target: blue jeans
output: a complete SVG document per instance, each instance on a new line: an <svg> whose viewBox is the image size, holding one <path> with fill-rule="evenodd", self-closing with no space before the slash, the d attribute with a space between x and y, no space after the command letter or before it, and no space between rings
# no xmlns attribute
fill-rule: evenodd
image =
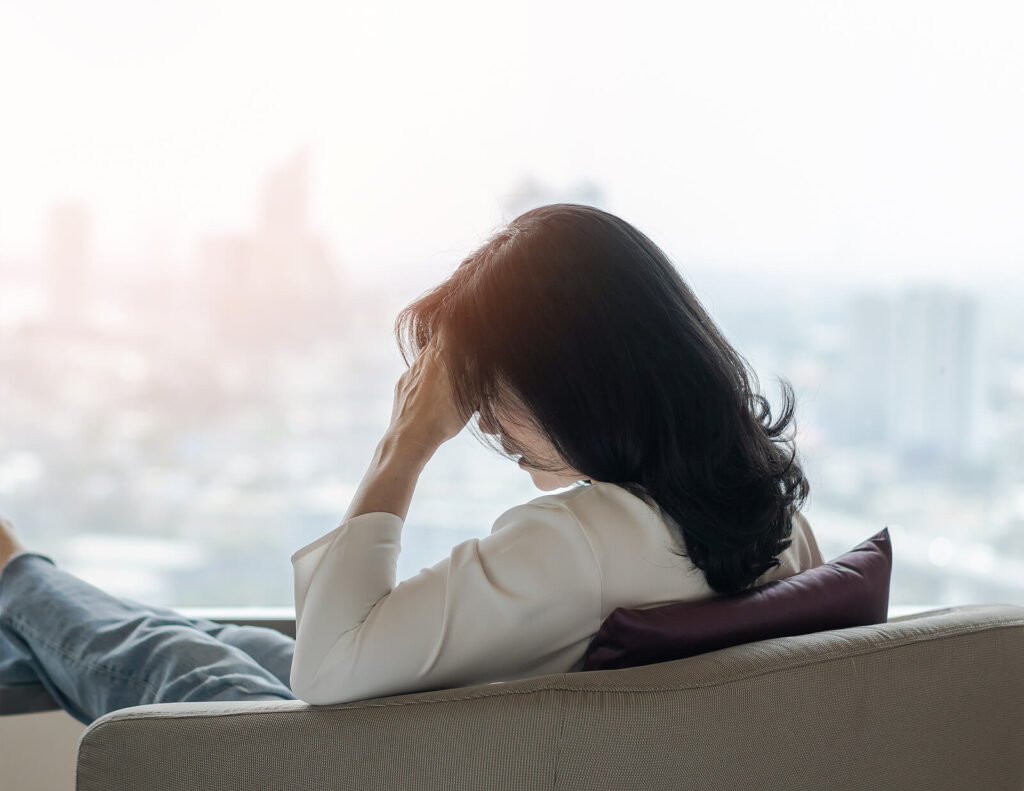
<svg viewBox="0 0 1024 791"><path fill-rule="evenodd" d="M67 712L85 725L111 711L135 705L170 702L296 699L288 685L295 639L269 628L220 624L204 619L190 619L172 610L143 604L109 594L60 568L46 555L30 552L12 558L0 574L0 686L41 683Z"/></svg>

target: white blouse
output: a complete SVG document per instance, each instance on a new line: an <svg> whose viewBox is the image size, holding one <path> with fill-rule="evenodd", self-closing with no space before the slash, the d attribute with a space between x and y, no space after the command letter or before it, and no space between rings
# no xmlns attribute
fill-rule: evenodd
<svg viewBox="0 0 1024 791"><path fill-rule="evenodd" d="M616 485L599 482L536 498L500 514L487 537L470 539L454 546L446 558L395 585L403 519L382 511L355 516L292 555L297 629L290 683L295 696L311 704L341 703L381 696L502 681L581 669L586 648L604 620L616 607L641 608L714 596L701 571L670 551L673 543L661 513ZM779 555L782 564L763 575L757 583L783 578L823 563L807 520L799 515L794 521L791 546Z"/></svg>

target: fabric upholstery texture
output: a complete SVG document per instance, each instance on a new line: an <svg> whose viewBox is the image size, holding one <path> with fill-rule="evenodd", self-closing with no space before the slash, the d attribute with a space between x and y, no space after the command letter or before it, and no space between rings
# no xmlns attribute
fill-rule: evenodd
<svg viewBox="0 0 1024 791"><path fill-rule="evenodd" d="M583 670L616 669L679 659L748 642L884 622L887 616L892 559L890 536L887 527L846 553L822 565L734 595L674 603L648 608L616 608L604 621L584 654Z"/></svg>
<svg viewBox="0 0 1024 791"><path fill-rule="evenodd" d="M310 706L300 701L148 705L116 711L92 723L80 742L77 783L79 791L107 789L179 791L273 789L315 791L330 789L582 789L705 790L770 789L898 789L1020 791L1024 782L1024 606L986 605L935 610L876 624L745 644L680 660L623 669L554 674L515 681L408 694L328 706Z"/></svg>

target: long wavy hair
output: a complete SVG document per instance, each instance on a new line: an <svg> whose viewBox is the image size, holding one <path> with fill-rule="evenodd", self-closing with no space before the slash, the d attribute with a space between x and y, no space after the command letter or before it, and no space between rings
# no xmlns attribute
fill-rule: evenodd
<svg viewBox="0 0 1024 791"><path fill-rule="evenodd" d="M408 364L438 330L445 336L443 351L456 404L478 438L509 458L520 456L529 467L556 472L573 469L595 480L616 484L661 511L683 557L702 570L710 587L721 594L738 593L780 562L777 557L791 542L792 519L810 491L793 440L795 399L789 382L781 380L783 407L775 420L750 365L728 342L662 250L643 233L619 217L591 206L563 203L537 207L518 216L467 256L447 279L400 311L394 327L403 358ZM525 408L534 428L548 439L565 463L530 457L507 430L515 404Z"/></svg>

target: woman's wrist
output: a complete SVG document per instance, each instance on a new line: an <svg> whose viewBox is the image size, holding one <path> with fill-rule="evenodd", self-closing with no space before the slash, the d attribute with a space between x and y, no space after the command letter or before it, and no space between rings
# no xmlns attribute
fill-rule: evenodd
<svg viewBox="0 0 1024 791"><path fill-rule="evenodd" d="M366 513L381 512L394 514L405 520L419 476L435 449L421 439L389 431L379 442L369 466L343 519L345 521Z"/></svg>
<svg viewBox="0 0 1024 791"><path fill-rule="evenodd" d="M420 432L392 426L388 429L378 444L375 455L375 459L385 464L406 467L418 467L422 469L434 454L442 442L434 440Z"/></svg>

